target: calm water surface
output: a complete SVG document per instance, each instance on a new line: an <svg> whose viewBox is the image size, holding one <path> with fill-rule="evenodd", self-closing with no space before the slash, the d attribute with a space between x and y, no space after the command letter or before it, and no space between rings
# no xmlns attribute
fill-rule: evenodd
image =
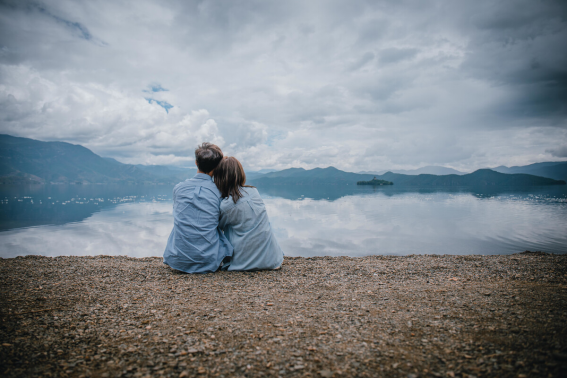
<svg viewBox="0 0 567 378"><path fill-rule="evenodd" d="M498 190L494 191L478 190L405 190L393 187L375 189L352 186L328 188L295 186L291 187L260 187L274 231L287 256L306 256L339 255L360 256L376 254L400 255L413 254L508 254L528 250L567 254L567 187L534 188L527 191ZM67 255L96 255L161 256L172 227L172 187L164 186L53 185L24 187L0 187L0 258L34 254L48 256Z"/></svg>

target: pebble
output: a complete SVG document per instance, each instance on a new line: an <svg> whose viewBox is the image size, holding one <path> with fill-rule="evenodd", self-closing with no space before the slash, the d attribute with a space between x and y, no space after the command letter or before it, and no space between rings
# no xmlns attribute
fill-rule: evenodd
<svg viewBox="0 0 567 378"><path fill-rule="evenodd" d="M565 376L567 371L567 256L524 253L510 256L395 256L286 258L281 270L257 272L221 272L205 275L189 275L176 272L163 265L161 258L95 257L45 257L31 256L0 260L0 374L4 377L36 376L103 377L123 377L258 376L317 376L325 378L343 376L442 376L446 377L513 376Z"/></svg>

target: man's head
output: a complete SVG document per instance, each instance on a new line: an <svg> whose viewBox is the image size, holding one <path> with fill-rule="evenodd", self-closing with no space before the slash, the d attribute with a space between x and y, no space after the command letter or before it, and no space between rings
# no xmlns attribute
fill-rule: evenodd
<svg viewBox="0 0 567 378"><path fill-rule="evenodd" d="M196 164L199 170L200 171L209 174L216 168L223 158L223 154L221 149L217 146L213 144L205 142L198 146L199 147L195 150Z"/></svg>

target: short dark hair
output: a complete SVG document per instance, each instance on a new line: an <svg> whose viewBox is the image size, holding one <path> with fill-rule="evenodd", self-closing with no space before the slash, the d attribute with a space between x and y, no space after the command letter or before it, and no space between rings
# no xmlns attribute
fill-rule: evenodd
<svg viewBox="0 0 567 378"><path fill-rule="evenodd" d="M223 158L223 154L221 149L217 146L213 144L205 142L198 146L195 151L196 163L199 170L206 173L209 173L214 170Z"/></svg>

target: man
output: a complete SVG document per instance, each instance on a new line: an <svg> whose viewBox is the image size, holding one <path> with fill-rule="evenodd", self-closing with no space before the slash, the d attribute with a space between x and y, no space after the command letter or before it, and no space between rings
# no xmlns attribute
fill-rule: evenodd
<svg viewBox="0 0 567 378"><path fill-rule="evenodd" d="M221 194L212 180L214 170L223 158L223 153L218 146L208 143L203 143L195 150L196 162L199 171L194 177L176 185L173 190L173 206L174 226L168 240L164 255L164 263L174 269L189 273L207 273L217 271L225 258L229 259L233 252L233 248L219 228Z"/></svg>

